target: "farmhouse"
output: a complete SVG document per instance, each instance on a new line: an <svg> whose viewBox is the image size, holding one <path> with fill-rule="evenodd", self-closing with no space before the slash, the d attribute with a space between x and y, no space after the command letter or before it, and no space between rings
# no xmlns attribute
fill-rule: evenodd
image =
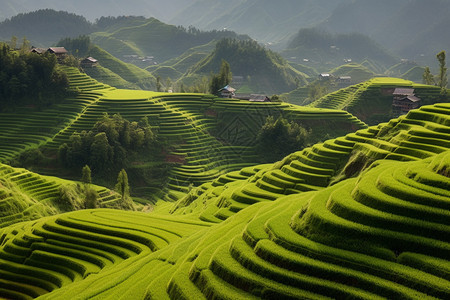
<svg viewBox="0 0 450 300"><path fill-rule="evenodd" d="M220 93L220 97L223 98L231 98L235 96L235 93L236 89L232 88L232 87L228 85L217 91Z"/></svg>
<svg viewBox="0 0 450 300"><path fill-rule="evenodd" d="M98 60L92 57L88 57L84 59L80 62L81 67L85 68L89 68L96 67L98 64Z"/></svg>
<svg viewBox="0 0 450 300"><path fill-rule="evenodd" d="M58 60L62 60L63 59L67 56L68 52L64 47L51 47L49 48L48 48L47 52L54 54L57 56Z"/></svg>
<svg viewBox="0 0 450 300"><path fill-rule="evenodd" d="M330 80L332 77L332 75L328 73L322 73L320 74L319 75L319 80Z"/></svg>
<svg viewBox="0 0 450 300"><path fill-rule="evenodd" d="M42 48L32 47L33 48L29 51L33 53L41 54L45 53L47 50L46 48Z"/></svg>
<svg viewBox="0 0 450 300"><path fill-rule="evenodd" d="M261 94L251 94L250 97L249 101L252 102L270 102L270 98L265 95Z"/></svg>
<svg viewBox="0 0 450 300"><path fill-rule="evenodd" d="M408 113L410 110L419 108L421 103L421 99L414 95L414 89L410 88L396 88L393 93L393 101L392 108L393 114L398 115L402 115Z"/></svg>

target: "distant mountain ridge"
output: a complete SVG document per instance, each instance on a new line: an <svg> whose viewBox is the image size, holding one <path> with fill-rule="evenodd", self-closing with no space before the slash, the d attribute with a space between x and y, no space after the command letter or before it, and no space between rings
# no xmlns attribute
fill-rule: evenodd
<svg viewBox="0 0 450 300"><path fill-rule="evenodd" d="M168 20L179 11L183 9L195 0L167 0L163 1L155 0L130 0L126 1L114 0L101 0L91 1L87 0L67 1L45 0L36 1L28 0L1 0L2 9L0 11L0 22L17 14L31 12L40 9L49 9L62 10L82 15L92 21L103 16L138 15L140 16L153 17L164 20Z"/></svg>
<svg viewBox="0 0 450 300"><path fill-rule="evenodd" d="M234 0L225 2L217 0L197 0L196 2L177 15L169 21L174 24L180 24L185 26L192 25L201 29L219 29L226 28L241 33L247 34L258 40L268 42L278 42L292 34L296 33L300 28L313 26L318 24L329 16L335 7L341 3L347 3L347 0L282 0L278 1L264 0Z"/></svg>

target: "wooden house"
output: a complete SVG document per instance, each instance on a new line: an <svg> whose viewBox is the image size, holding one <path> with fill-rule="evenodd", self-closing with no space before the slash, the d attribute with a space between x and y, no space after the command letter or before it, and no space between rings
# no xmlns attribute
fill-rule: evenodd
<svg viewBox="0 0 450 300"><path fill-rule="evenodd" d="M236 90L230 86L228 85L218 91L220 95L221 98L233 98L235 95Z"/></svg>
<svg viewBox="0 0 450 300"><path fill-rule="evenodd" d="M63 59L67 56L68 52L64 47L51 47L49 48L48 48L47 52L51 53L56 55L58 60L59 61Z"/></svg>
<svg viewBox="0 0 450 300"><path fill-rule="evenodd" d="M96 67L98 64L98 60L92 57L88 57L82 60L81 59L80 66L83 68L89 68Z"/></svg>
<svg viewBox="0 0 450 300"><path fill-rule="evenodd" d="M250 97L249 101L252 102L269 102L271 101L270 98L265 95L261 94L251 94Z"/></svg>
<svg viewBox="0 0 450 300"><path fill-rule="evenodd" d="M42 54L46 52L49 49L44 48L32 47L32 50L31 48L30 52L38 54Z"/></svg>
<svg viewBox="0 0 450 300"><path fill-rule="evenodd" d="M330 80L333 76L331 74L327 73L323 73L319 74L319 80L324 81Z"/></svg>
<svg viewBox="0 0 450 300"><path fill-rule="evenodd" d="M421 99L414 95L414 89L410 88L396 88L393 93L393 99L392 110L394 115L399 116L408 113L410 110L419 108L421 104Z"/></svg>

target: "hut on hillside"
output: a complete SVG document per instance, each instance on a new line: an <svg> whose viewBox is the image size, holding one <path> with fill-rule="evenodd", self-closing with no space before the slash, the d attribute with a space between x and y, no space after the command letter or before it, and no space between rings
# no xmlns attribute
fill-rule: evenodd
<svg viewBox="0 0 450 300"><path fill-rule="evenodd" d="M265 95L261 94L251 94L250 97L249 101L252 102L269 102L271 101L269 97Z"/></svg>
<svg viewBox="0 0 450 300"><path fill-rule="evenodd" d="M236 89L232 88L231 86L227 85L218 91L221 98L233 98L235 95Z"/></svg>
<svg viewBox="0 0 450 300"><path fill-rule="evenodd" d="M98 60L92 57L88 57L82 60L81 59L80 66L83 68L89 68L96 67L98 64Z"/></svg>
<svg viewBox="0 0 450 300"><path fill-rule="evenodd" d="M52 47L48 48L47 52L54 54L55 54L58 60L59 61L60 61L66 57L68 53L68 51L63 47Z"/></svg>
<svg viewBox="0 0 450 300"><path fill-rule="evenodd" d="M414 95L414 88L396 88L393 93L393 99L392 110L394 115L398 116L403 115L409 112L410 110L419 108L421 104L421 99Z"/></svg>
<svg viewBox="0 0 450 300"><path fill-rule="evenodd" d="M45 48L33 47L32 48L30 51L30 52L38 54L42 54L46 52L48 49Z"/></svg>

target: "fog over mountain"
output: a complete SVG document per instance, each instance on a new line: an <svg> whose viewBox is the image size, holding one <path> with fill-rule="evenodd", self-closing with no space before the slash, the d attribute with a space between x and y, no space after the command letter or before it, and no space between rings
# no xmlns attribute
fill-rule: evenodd
<svg viewBox="0 0 450 300"><path fill-rule="evenodd" d="M31 0L0 0L0 21L18 14L23 13L30 12L35 10L49 8L57 10L62 10L81 15L92 21L102 16L138 15L140 16L153 17L166 21L174 17L177 13L185 8L189 5L195 2L195 0L130 0L126 1L114 0L97 0L93 1L87 0L70 0L66 1L46 0L33 1Z"/></svg>

